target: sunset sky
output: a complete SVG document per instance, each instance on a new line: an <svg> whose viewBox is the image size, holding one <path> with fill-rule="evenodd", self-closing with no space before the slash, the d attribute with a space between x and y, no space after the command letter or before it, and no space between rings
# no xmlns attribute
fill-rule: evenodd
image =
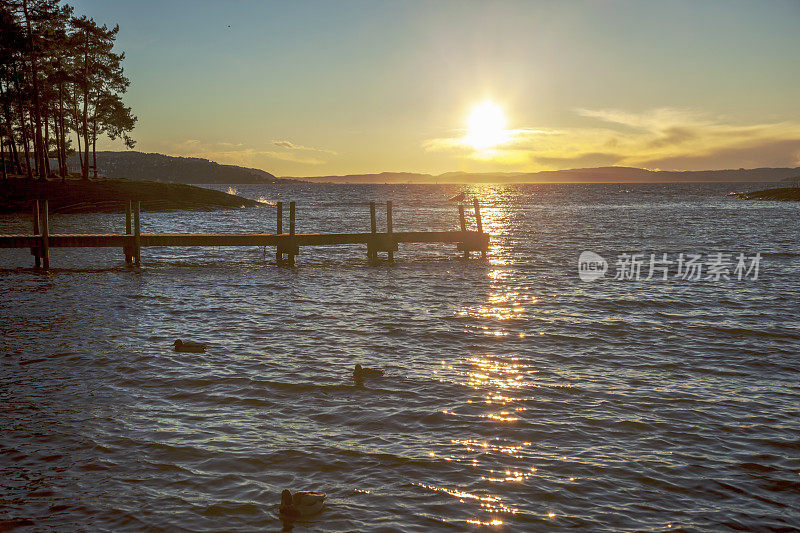
<svg viewBox="0 0 800 533"><path fill-rule="evenodd" d="M257 167L285 177L392 171L439 173L450 171L528 171L614 165L677 170L800 165L800 1L556 1L238 2L81 0L73 2L77 14L90 14L100 23L120 24L118 47L126 52L125 69L132 82L126 100L140 119L133 133L140 151L209 158L218 162ZM103 149L120 149L108 142Z"/></svg>

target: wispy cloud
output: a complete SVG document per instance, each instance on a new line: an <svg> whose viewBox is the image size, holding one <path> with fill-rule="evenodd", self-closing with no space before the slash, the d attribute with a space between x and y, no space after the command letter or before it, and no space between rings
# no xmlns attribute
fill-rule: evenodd
<svg viewBox="0 0 800 533"><path fill-rule="evenodd" d="M269 160L275 160L286 161L308 165L321 165L327 162L323 157L302 153L310 151L334 155L334 152L297 146L287 141L278 141L273 143L283 148L289 148L283 144L288 143L293 149L288 151L282 150L257 148L248 146L243 143L235 143L223 141L213 142L205 142L194 139L188 139L168 147L167 151L174 155L204 158L224 164L231 164L269 169Z"/></svg>
<svg viewBox="0 0 800 533"><path fill-rule="evenodd" d="M461 158L515 167L521 170L535 170L612 165L681 170L704 168L727 168L800 165L800 124L789 122L750 124L735 124L691 110L671 108L658 108L640 113L609 109L577 109L576 113L587 120L587 126L557 129L524 129L510 130L507 142L488 151L475 150L460 137L430 139L423 142L425 151L450 152Z"/></svg>
<svg viewBox="0 0 800 533"><path fill-rule="evenodd" d="M291 150L312 151L330 154L333 155L337 155L336 152L330 150L294 144L293 142L286 140L276 141L272 142L276 146L284 148Z"/></svg>

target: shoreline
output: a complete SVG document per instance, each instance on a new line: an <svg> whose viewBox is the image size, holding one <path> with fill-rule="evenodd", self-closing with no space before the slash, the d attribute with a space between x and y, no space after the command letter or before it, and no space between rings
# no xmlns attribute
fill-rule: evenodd
<svg viewBox="0 0 800 533"><path fill-rule="evenodd" d="M800 201L800 187L785 187L783 188L777 188L741 193L737 195L739 198L747 200L788 201Z"/></svg>
<svg viewBox="0 0 800 533"><path fill-rule="evenodd" d="M37 199L48 199L51 213L92 213L101 212L114 213L125 212L126 201L140 201L143 211L161 211L177 209L192 210L207 210L217 208L237 208L259 206L256 201L219 191L191 185L175 183L106 178L85 180L70 177L64 182L57 180L40 181L9 177L8 181L0 181L0 213L14 213L30 211L33 201Z"/></svg>

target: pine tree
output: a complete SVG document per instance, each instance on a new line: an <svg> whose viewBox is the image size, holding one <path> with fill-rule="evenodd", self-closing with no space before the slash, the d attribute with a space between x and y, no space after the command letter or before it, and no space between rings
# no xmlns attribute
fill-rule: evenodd
<svg viewBox="0 0 800 533"><path fill-rule="evenodd" d="M121 99L130 83L123 73L124 54L114 52L114 46L119 27L99 26L91 17L74 17L72 7L57 0L3 0L0 4L0 148L2 165L6 168L6 146L18 173L24 170L32 180L34 173L42 180L51 175L50 160L56 160L62 181L67 176L67 157L73 151L72 142L77 141L82 177L87 180L92 166L96 169L96 146L98 137L104 134L113 140L121 138L129 148L135 144L129 135L137 119ZM24 152L24 166L20 157L20 151ZM93 157L91 166L89 160L90 147Z"/></svg>

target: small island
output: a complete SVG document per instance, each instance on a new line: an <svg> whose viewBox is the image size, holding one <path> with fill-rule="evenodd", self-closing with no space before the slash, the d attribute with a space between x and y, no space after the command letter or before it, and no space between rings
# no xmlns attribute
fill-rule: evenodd
<svg viewBox="0 0 800 533"><path fill-rule="evenodd" d="M106 178L94 180L71 178L63 180L33 180L22 178L11 178L0 181L0 212L18 212L31 210L34 199L48 199L50 213L124 212L128 200L141 201L141 209L149 211L179 209L194 209L237 208L261 205L256 201L214 190L185 184L150 181Z"/></svg>

